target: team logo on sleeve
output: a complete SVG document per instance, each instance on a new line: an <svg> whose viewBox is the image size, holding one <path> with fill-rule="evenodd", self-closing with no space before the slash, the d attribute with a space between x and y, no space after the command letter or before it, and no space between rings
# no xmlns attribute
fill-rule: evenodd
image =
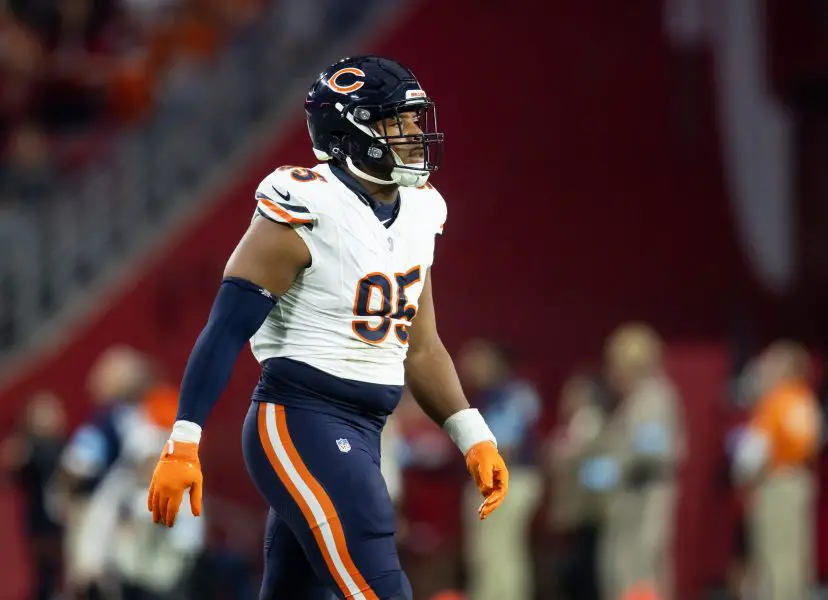
<svg viewBox="0 0 828 600"><path fill-rule="evenodd" d="M338 438L336 442L338 449L343 453L347 453L351 450L351 446L348 440L344 438Z"/></svg>
<svg viewBox="0 0 828 600"><path fill-rule="evenodd" d="M366 83L358 78L365 77L365 73L360 69L352 67L348 67L339 70L331 76L328 82L328 86L333 90L342 94L348 94L356 91L362 88ZM339 78L345 75L353 75L356 79L351 83L346 85L339 83Z"/></svg>

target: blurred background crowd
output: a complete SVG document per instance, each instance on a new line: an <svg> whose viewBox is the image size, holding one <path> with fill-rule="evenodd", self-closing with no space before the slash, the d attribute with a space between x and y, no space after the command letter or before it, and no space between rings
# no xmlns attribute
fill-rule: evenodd
<svg viewBox="0 0 828 600"><path fill-rule="evenodd" d="M251 356L243 356L200 446L206 481L204 516L180 519L172 531L153 526L145 495L152 469L175 416L178 383L190 349L207 316L225 260L249 221L255 184L280 164L313 165L301 106L308 84L322 68L345 54L385 53L411 67L437 103L448 159L433 180L450 207L446 233L437 245L434 292L441 330L472 405L482 410L511 469L510 495L486 522L476 520L477 496L455 446L406 394L383 434L383 472L397 507L400 555L419 600L808 600L828 582L828 455L825 444L828 223L828 10L821 0L524 1L519 8L488 0L8 0L0 5L0 600L240 600L258 597L265 506L245 475L239 442L242 419L259 371Z"/></svg>
<svg viewBox="0 0 828 600"><path fill-rule="evenodd" d="M128 126L146 117L157 97L214 57L232 34L258 15L262 2L245 2L170 0L148 1L90 0L9 0L0 7L2 101L0 107L3 154L2 207L37 210L51 184L59 177L102 151L106 133L113 128Z"/></svg>

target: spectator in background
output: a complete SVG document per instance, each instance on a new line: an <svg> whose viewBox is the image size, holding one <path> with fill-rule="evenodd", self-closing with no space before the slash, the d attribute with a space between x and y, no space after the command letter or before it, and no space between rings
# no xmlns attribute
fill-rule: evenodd
<svg viewBox="0 0 828 600"><path fill-rule="evenodd" d="M589 376L577 375L568 380L563 387L559 405L560 416L559 423L547 442L546 465L552 487L546 522L556 535L556 564L551 573L550 587L555 587L566 600L599 600L597 560L598 541L603 514L603 495L595 476L600 476L601 465L605 464L601 447L602 435L607 419L603 390L598 380Z"/></svg>
<svg viewBox="0 0 828 600"><path fill-rule="evenodd" d="M541 479L536 464L537 453L535 431L542 406L537 393L531 384L514 376L512 357L504 347L490 340L476 339L467 343L460 352L458 363L460 374L472 407L479 409L497 439L499 449L510 468L509 500L483 524L479 523L477 512L482 500L476 486L467 488L464 516L467 520L464 545L469 565L469 595L472 600L494 600L499 599L528 600L534 595L528 526L536 509L542 488Z"/></svg>
<svg viewBox="0 0 828 600"><path fill-rule="evenodd" d="M154 52L158 77L156 95L157 102L182 111L190 111L201 103L209 87L210 72L208 68L221 44L224 33L218 22L212 6L206 3L192 2L183 2L176 5L173 19L165 26L159 27Z"/></svg>
<svg viewBox="0 0 828 600"><path fill-rule="evenodd" d="M52 518L46 504L46 487L56 469L65 438L65 417L63 405L55 395L49 392L38 392L28 400L19 430L4 441L0 449L0 462L4 471L14 479L26 499L26 526L35 578L33 599L49 600L56 596L60 586L62 538L62 527Z"/></svg>
<svg viewBox="0 0 828 600"><path fill-rule="evenodd" d="M815 588L815 548L813 534L815 527L815 478L812 467L819 450L822 418L818 403L809 384L810 360L807 351L800 345L787 341L780 341L770 345L749 369L753 389L759 395L746 430L739 438L734 453L733 467L735 479L749 488L748 515L752 567L761 580L761 589L775 600L796 600L807 598Z"/></svg>
<svg viewBox="0 0 828 600"><path fill-rule="evenodd" d="M37 33L50 55L39 75L35 116L49 131L63 132L85 129L102 119L106 105L107 72L112 65L109 55L114 51L112 29L115 12L114 0L55 0L29 19L30 25Z"/></svg>
<svg viewBox="0 0 828 600"><path fill-rule="evenodd" d="M663 344L657 333L646 324L630 323L621 326L611 334L604 349L607 380L617 402L603 435L609 461L601 471L601 487L608 491L605 522L602 534L600 555L604 597L608 600L621 600L626 594L651 589L660 600L672 599L672 549L677 493L677 473L684 451L684 424L678 392L664 371L662 362Z"/></svg>
<svg viewBox="0 0 828 600"><path fill-rule="evenodd" d="M135 419L141 402L156 384L151 366L144 356L130 347L114 346L106 350L94 363L87 378L89 391L96 410L91 418L74 431L61 457L60 467L51 490L52 497L66 528L65 551L67 578L73 597L80 598L98 597L100 582L96 579L102 570L94 545L82 544L85 529L96 527L86 519L89 498L121 454L125 436Z"/></svg>
<svg viewBox="0 0 828 600"><path fill-rule="evenodd" d="M125 431L137 406L152 387L152 375L150 365L145 357L134 349L124 346L113 346L104 351L92 366L87 377L87 385L92 402L95 409L91 418L74 431L61 459L63 477L71 480L73 491L91 491L116 459L120 452Z"/></svg>
<svg viewBox="0 0 828 600"><path fill-rule="evenodd" d="M36 77L44 55L44 48L37 36L15 21L0 8L0 134L3 150L6 151L8 146L8 137L16 125L30 118L31 108L35 100Z"/></svg>
<svg viewBox="0 0 828 600"><path fill-rule="evenodd" d="M29 121L21 124L12 130L10 137L5 164L0 172L0 192L5 197L11 198L28 210L36 211L46 199L52 179L52 167L48 141L44 132L36 123Z"/></svg>

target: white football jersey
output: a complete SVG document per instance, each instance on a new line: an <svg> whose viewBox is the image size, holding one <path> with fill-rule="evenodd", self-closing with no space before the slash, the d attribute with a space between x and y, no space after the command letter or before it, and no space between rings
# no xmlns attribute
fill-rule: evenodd
<svg viewBox="0 0 828 600"><path fill-rule="evenodd" d="M408 336L407 327L415 316L426 273L433 260L435 236L441 233L446 217L446 205L441 195L430 185L420 188L400 188L400 207L396 218L387 229L366 203L337 177L326 164L311 168L283 167L268 175L257 188L257 214L274 221L291 225L306 243L313 261L279 300L262 326L251 340L252 353L260 363L270 358L285 357L306 363L327 373L347 379L390 385L402 385L404 381L403 363L407 350Z"/></svg>

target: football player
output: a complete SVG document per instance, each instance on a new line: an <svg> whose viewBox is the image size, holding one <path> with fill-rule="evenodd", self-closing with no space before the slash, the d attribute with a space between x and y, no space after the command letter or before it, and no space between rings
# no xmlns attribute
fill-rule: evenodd
<svg viewBox="0 0 828 600"><path fill-rule="evenodd" d="M406 384L424 411L445 430L461 451L484 499L478 512L483 520L502 503L508 488L508 473L490 429L464 396L451 359L437 333L430 272L436 236L442 233L447 208L442 197L426 180L439 165L444 135L436 130L435 106L410 70L391 60L369 56L344 59L325 70L312 85L304 105L314 152L322 163L311 169L284 166L267 176L257 188L255 217L228 261L208 322L194 346L184 374L176 423L155 470L148 502L156 522L172 527L186 490L195 515L201 511L202 477L197 450L206 416L224 388L241 350L248 341L263 369L243 429L243 453L250 476L270 507L264 544L266 563L260 598L310 600L336 598L408 600L413 596L399 561L394 541L394 509L380 471L380 435L387 416L393 411Z"/></svg>

